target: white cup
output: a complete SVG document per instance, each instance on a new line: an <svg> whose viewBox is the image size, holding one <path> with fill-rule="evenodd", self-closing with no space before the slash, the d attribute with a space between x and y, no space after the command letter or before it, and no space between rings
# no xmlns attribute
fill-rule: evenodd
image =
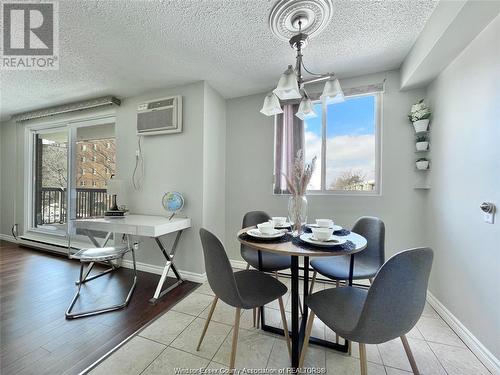
<svg viewBox="0 0 500 375"><path fill-rule="evenodd" d="M268 222L263 222L265 223L257 224L257 227L262 234L270 234L274 233L274 228L273 224Z"/></svg>
<svg viewBox="0 0 500 375"><path fill-rule="evenodd" d="M316 223L318 227L323 228L333 228L334 224L333 220L329 219L316 219Z"/></svg>
<svg viewBox="0 0 500 375"><path fill-rule="evenodd" d="M269 221L272 223L274 227L282 227L286 222L286 217L271 217L273 218Z"/></svg>
<svg viewBox="0 0 500 375"><path fill-rule="evenodd" d="M311 228L312 230L313 235L314 239L316 239L320 241L324 241L329 240L333 233L333 228L324 228L320 227L322 228Z"/></svg>

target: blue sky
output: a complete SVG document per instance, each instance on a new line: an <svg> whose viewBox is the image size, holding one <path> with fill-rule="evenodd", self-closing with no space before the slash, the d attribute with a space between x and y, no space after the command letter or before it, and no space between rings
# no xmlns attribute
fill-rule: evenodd
<svg viewBox="0 0 500 375"><path fill-rule="evenodd" d="M374 118L373 118L375 103L375 96L363 96L346 100L344 102L329 106L327 116L330 119L327 134L328 137L333 137L345 135L363 135L374 134L375 130ZM318 115L318 117L306 121L307 125L307 130L321 137L321 131L322 113L321 102L315 105L315 110Z"/></svg>

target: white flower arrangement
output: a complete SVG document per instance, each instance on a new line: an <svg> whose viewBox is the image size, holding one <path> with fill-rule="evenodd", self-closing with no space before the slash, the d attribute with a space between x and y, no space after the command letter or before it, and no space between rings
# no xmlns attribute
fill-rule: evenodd
<svg viewBox="0 0 500 375"><path fill-rule="evenodd" d="M408 117L411 122L415 122L421 120L430 118L431 114L430 108L424 103L424 99L421 99L420 101L413 105L412 105L410 113Z"/></svg>

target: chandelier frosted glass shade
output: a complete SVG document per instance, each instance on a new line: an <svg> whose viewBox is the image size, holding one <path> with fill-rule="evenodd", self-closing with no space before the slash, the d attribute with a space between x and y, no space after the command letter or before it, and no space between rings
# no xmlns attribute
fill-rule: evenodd
<svg viewBox="0 0 500 375"><path fill-rule="evenodd" d="M300 103L297 113L295 115L300 119L304 121L310 119L317 117L317 115L315 111L314 112L314 107L312 101L308 98L303 98L301 102Z"/></svg>
<svg viewBox="0 0 500 375"><path fill-rule="evenodd" d="M286 71L282 74L280 78L277 86L275 90L273 90L274 93L279 99L284 100L299 99L302 97L299 89L297 76L292 66L293 65L289 65Z"/></svg>
<svg viewBox="0 0 500 375"><path fill-rule="evenodd" d="M279 100L273 92L267 94L264 100L263 108L259 111L263 114L267 116L272 116L274 115L283 113Z"/></svg>
<svg viewBox="0 0 500 375"><path fill-rule="evenodd" d="M339 103L344 101L344 95L338 79L333 78L326 81L322 95L320 97L324 104Z"/></svg>

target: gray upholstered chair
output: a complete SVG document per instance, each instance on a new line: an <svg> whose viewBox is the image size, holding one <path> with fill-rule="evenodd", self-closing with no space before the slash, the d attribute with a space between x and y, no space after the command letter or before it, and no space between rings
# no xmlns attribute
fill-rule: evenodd
<svg viewBox="0 0 500 375"><path fill-rule="evenodd" d="M261 252L262 267L260 270L264 272L274 272L276 278L278 278L278 271L284 270L291 267L291 257L267 252ZM243 216L242 228L253 226L270 220L271 218L266 212L260 211L250 211ZM251 265L254 269L259 269L258 251L254 249L242 244L240 250L242 258L247 262L247 271ZM256 307L253 312L254 327L259 323L260 317L257 313L259 311ZM302 304L300 302L299 304L302 313Z"/></svg>
<svg viewBox="0 0 500 375"><path fill-rule="evenodd" d="M363 236L367 239L367 248L355 255L354 262L353 279L372 279L384 263L385 257L385 225L381 219L367 216L358 219L352 229L352 231ZM331 279L336 280L336 285L339 286L339 281L348 280L349 276L349 272L350 256L335 256L315 259L311 260L310 264L314 270L313 277L311 282L310 291L312 293L315 280L318 273Z"/></svg>
<svg viewBox="0 0 500 375"><path fill-rule="evenodd" d="M278 298L282 321L289 352L291 354L291 345L288 333L288 329L282 297L287 291L287 287L278 280L262 272L254 270L246 270L233 273L228 257L222 244L216 236L205 229L201 228L200 234L204 256L206 272L209 284L215 295L196 350L200 348L219 298L227 304L236 308L230 362L230 370L234 369L241 309L251 309L262 306Z"/></svg>
<svg viewBox="0 0 500 375"><path fill-rule="evenodd" d="M405 335L414 327L420 317L425 305L427 287L433 259L433 251L429 248L416 248L403 251L390 258L381 268L375 277L371 286L368 290L352 287L334 288L315 293L307 297L306 302L311 311L306 328L306 334L300 360L299 366L303 366L304 359L315 315L331 329L347 339L359 343L361 375L367 374L366 352L365 344L380 344L400 337L414 373L418 375L418 370L407 340Z"/></svg>
<svg viewBox="0 0 500 375"><path fill-rule="evenodd" d="M267 252L261 252L262 260L262 267L261 271L268 272L273 272L291 268L291 257ZM266 222L272 218L266 213L262 211L252 211L245 214L242 223L242 229L250 226L254 226L263 222ZM249 265L256 269L259 267L258 256L258 251L247 246L241 244L241 256Z"/></svg>

